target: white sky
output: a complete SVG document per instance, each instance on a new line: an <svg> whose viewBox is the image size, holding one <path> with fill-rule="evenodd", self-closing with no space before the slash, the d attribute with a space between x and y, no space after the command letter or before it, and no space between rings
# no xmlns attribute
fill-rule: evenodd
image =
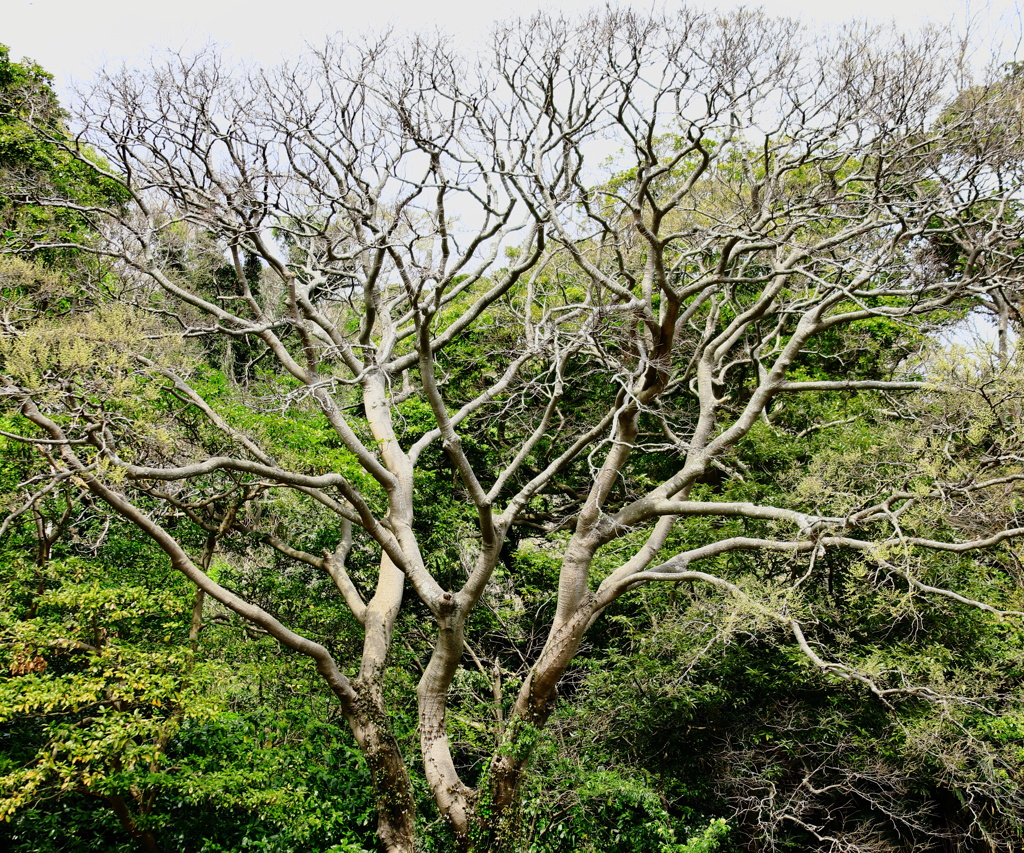
<svg viewBox="0 0 1024 853"><path fill-rule="evenodd" d="M162 48L196 48L212 41L227 49L228 56L271 64L300 52L305 42L319 43L326 35L341 31L351 35L389 25L408 30L442 29L469 44L486 31L491 21L515 15L528 15L540 8L579 12L603 3L586 0L500 0L491 4L474 0L230 0L3 0L0 15L0 42L9 45L13 59L29 56L57 77L58 92L65 94L73 80L88 81L102 64L139 63ZM771 13L831 24L856 16L913 27L927 20L963 28L970 21L983 45L998 43L999 54L1011 59L1018 52L1021 28L1020 0L858 0L764 0L759 4ZM652 8L651 0L623 0L618 5ZM706 0L698 5L731 8L739 3Z"/></svg>

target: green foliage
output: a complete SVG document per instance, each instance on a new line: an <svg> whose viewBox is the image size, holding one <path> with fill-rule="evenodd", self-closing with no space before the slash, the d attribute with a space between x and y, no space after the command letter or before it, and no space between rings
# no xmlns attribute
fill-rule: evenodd
<svg viewBox="0 0 1024 853"><path fill-rule="evenodd" d="M91 228L87 216L65 207L24 203L30 195L68 200L77 205L118 205L126 199L124 187L106 174L102 163L87 151L85 157L75 156L77 144L70 137L65 126L65 115L52 88L52 76L32 62L12 63L7 46L0 45L0 245L22 249L41 238L63 243L87 240ZM32 253L44 264L53 267L69 264L81 256L74 250L47 248Z"/></svg>
<svg viewBox="0 0 1024 853"><path fill-rule="evenodd" d="M602 616L559 685L559 703L550 729L508 718L512 703L545 638L569 532L591 482L593 459L580 454L510 531L483 604L467 622L469 644L448 695L447 729L460 778L479 787L477 817L494 817L487 791L494 756L532 764L520 811L471 840L517 853L709 853L769 846L781 852L814 849L824 833L891 851L942 843L1010 850L1021 844L1024 632L1016 615L993 618L991 607L1024 610L1018 550L1008 544L973 557L949 552L923 557L895 544L859 552L837 546L801 554L736 551L701 563L732 585L735 596L691 584L639 590ZM0 443L0 486L14 523L0 549L0 699L0 839L12 852L125 850L146 838L182 852L351 853L372 849L376 806L370 774L332 695L305 660L194 591L139 532L100 511L44 440L31 444ZM102 453L112 447L129 463L162 465L235 453L307 475L340 474L383 516L387 497L310 397L328 385L359 441L377 450L360 398L328 345L310 386L263 362L268 350L253 328L225 337L198 314L197 298L237 309L238 327L289 301L242 234L225 247L181 218L160 222L153 252L197 297L186 305L158 296L142 311L98 300L115 279L67 252L41 249L31 259L0 255L0 283L7 306L28 319L0 342L5 376L60 426L84 427L73 449L114 487L132 478ZM823 330L789 367L788 380L922 376L945 386L909 402L869 393L778 394L755 424L685 493L692 501L753 502L844 519L892 489L910 497L898 514L899 536L990 535L1016 523L1020 508L1000 486L1021 476L1021 367L954 351L925 356L934 327L958 319L952 310L929 319L875 317ZM570 350L556 369L539 356L458 428L473 469L492 473L517 454L558 387L557 434L568 441L608 409L652 357L638 336L643 323L552 254L528 285L508 292L487 319L435 353L446 396L455 408L489 391L522 347L520 319L594 299L595 311L558 329ZM342 668L356 673L363 630L317 559L344 541L342 526L321 500L242 468L140 485L136 499L216 581L326 648ZM0 223L9 249L93 239L83 205L115 207L125 200L121 185L68 137L46 73L0 50ZM413 531L427 569L445 590L460 587L478 547L478 518L449 454L434 444L418 460ZM881 235L826 252L817 275L794 275L750 327L713 383L723 425L737 418L761 381L757 370L794 337L800 305L813 305L824 282ZM674 355L683 378L704 337L718 336L761 299L774 267L755 252L729 266L725 253L687 254L662 258L681 278L713 269L729 283L711 301L694 294L677 307L692 314ZM679 467L680 435L691 435L700 406L682 380L639 414L636 462L615 478L605 515L662 482ZM431 650L432 615L416 601L405 603L382 685L390 732L410 765L417 754L416 683ZM825 189L873 165L826 151L781 175L763 208L769 237L781 230L793 197L823 212L784 236L788 250L835 233L849 218L830 219ZM669 213L666 228L701 231L736 215L770 171L738 141L703 143L723 155L699 210ZM777 520L708 515L680 522L661 549L668 555L734 536L780 537ZM579 196L609 220L629 214L643 177L638 166ZM413 389L393 407L399 444L406 450L438 426L433 411ZM412 779L423 845L434 852L455 846L423 776ZM369 599L381 550L357 529L345 566L357 590ZM651 530L639 527L615 538L592 562L592 588L637 551ZM456 276L434 326L441 332L493 282ZM608 238L613 273L634 288L651 246ZM701 158L693 152L664 170L643 192L672 193L696 172ZM560 449L551 434L534 444L508 489L534 476ZM815 650L827 646L836 661L822 672L782 626L800 619ZM347 334L359 328L346 284L329 307ZM830 309L908 307L907 299L843 299ZM874 186L864 177L845 183L843 204L856 209ZM669 135L656 140L651 156L671 163L687 142ZM988 611L926 594L933 586L989 603ZM290 347L300 325L289 308L273 326ZM947 272L963 271L955 245L932 245ZM71 200L62 213L24 202L30 187L38 198ZM52 491L28 495L44 467L57 473ZM163 314L188 327L196 343L166 333ZM10 433L28 429L11 406L1 425ZM994 479L991 487L967 490L976 471ZM393 245L419 226L410 212ZM929 193L928 181L885 190ZM271 545L279 533L306 555ZM207 412L176 381L188 379ZM573 338L592 319L583 347ZM664 311L662 295L642 307Z"/></svg>
<svg viewBox="0 0 1024 853"><path fill-rule="evenodd" d="M756 615L724 608L720 598L701 592L652 591L644 595L646 609L617 619L630 652L592 654L593 666L571 712L558 719L562 751L650 773L674 818L692 827L713 818L726 818L733 829L728 842L744 845L769 836L780 851L813 849L816 840L785 815L852 841L870 834L879 849L898 850L906 843L929 844L928 838L992 839L997 849L1013 849L1021 831L1019 700L1014 687L1022 670L1023 629L944 602L918 602L911 611L895 612L885 588L873 592L862 577L833 575L833 605L816 607L817 631L843 652L844 660L889 688L911 683L959 701L928 701L913 693L881 700L854 684L838 685L813 669L785 635L758 627ZM933 577L933 582L950 584L951 578ZM826 597L827 588L805 594Z"/></svg>
<svg viewBox="0 0 1024 853"><path fill-rule="evenodd" d="M72 557L41 568L8 559L4 563L1 662L14 676L0 682L0 816L0 836L12 851L29 853L52 831L62 830L52 849L96 853L120 848L128 836L106 804L113 797L127 802L138 825L153 833L166 850L201 851L360 851L372 846L374 808L364 761L316 681L290 673L292 662L271 643L255 643L229 624L212 623L196 654L187 643L192 594L177 575L145 560L114 575L107 564ZM163 582L136 585L149 573Z"/></svg>
<svg viewBox="0 0 1024 853"><path fill-rule="evenodd" d="M102 800L134 798L134 792L147 789L149 776L161 769L167 743L184 718L208 713L196 680L206 673L195 672L187 646L188 590L176 576L163 571L164 585L152 585L143 579L155 569L139 560L112 574L102 561L68 558L39 565L26 564L7 553L0 565L4 580L0 608L0 662L12 677L0 682L0 725L6 734L0 781L0 819L9 820L19 811L50 798L78 794Z"/></svg>

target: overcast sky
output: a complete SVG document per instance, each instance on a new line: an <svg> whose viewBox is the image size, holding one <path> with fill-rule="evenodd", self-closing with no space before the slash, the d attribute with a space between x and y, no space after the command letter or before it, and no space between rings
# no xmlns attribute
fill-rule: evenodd
<svg viewBox="0 0 1024 853"><path fill-rule="evenodd" d="M0 20L0 42L9 45L13 58L30 57L57 76L58 92L65 94L74 80L87 81L104 63L139 63L154 52L168 48L197 48L214 41L235 58L271 63L300 52L305 42L318 43L327 35L342 32L352 35L387 26L410 30L443 29L469 45L484 34L491 22L514 14L527 15L540 8L579 12L600 4L587 0L525 0L488 3L477 0L277 0L271 3L248 0L4 0ZM852 4L841 0L764 0L761 4L770 12L825 24L842 21L854 15L912 28L927 20L963 28L969 21L977 32L979 43L1001 42L1000 54L1010 58L1018 51L1022 17L1015 3L982 0L858 0ZM626 0L619 4L651 9L651 0ZM702 5L729 8L739 4L706 0Z"/></svg>

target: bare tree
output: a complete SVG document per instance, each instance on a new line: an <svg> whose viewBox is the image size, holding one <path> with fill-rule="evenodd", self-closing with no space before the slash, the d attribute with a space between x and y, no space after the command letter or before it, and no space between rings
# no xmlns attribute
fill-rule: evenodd
<svg viewBox="0 0 1024 853"><path fill-rule="evenodd" d="M695 486L729 475L732 450L797 395L822 392L942 393L911 373L852 379L837 356L812 379L793 378L793 369L827 337L881 318L920 331L1020 281L1019 158L993 156L999 135L965 144L987 89L977 85L970 109L946 110L965 82L954 41L937 30L910 37L853 26L813 42L794 23L743 10L723 17L686 10L663 18L608 11L575 22L543 16L498 28L487 55L474 64L444 41L419 39L330 44L293 66L233 73L208 53L102 77L80 104L81 157L125 189L119 208L35 195L34 202L75 209L95 227L84 247L111 264L94 312L59 326L6 322L4 396L36 429L23 437L41 448L59 482L86 490L151 537L200 591L311 660L335 695L369 764L379 805L379 836L388 851L413 851L417 843L410 774L390 729L383 676L404 596L411 593L433 614L433 649L417 688L423 769L439 809L468 849L508 849L529 752L588 629L619 597L647 583L686 581L710 585L785 628L810 661L832 677L860 682L880 697L928 688L883 682L844 663L815 639L794 604L729 577L722 556L751 550L804 560L794 590L829 550L876 562L922 595L940 595L1005 616L997 606L916 579L915 555L924 550L958 553L995 546L1024 532L1005 511L966 531L904 532L900 519L924 506L937 516L1020 481L1000 457L949 486L938 472L927 489L899 484L837 514L692 496ZM498 731L488 771L475 789L461 778L449 741L445 706L466 649L466 619L488 593L509 530L518 525L563 531L555 616ZM328 649L212 579L170 519L185 516L215 537L248 536L329 575L365 634L357 671L347 673ZM279 406L313 409L331 429L347 460L337 471L302 465L206 398L191 371L191 340L216 337L277 368ZM415 472L425 450L439 443L459 475L457 491L477 516L462 583L447 587L429 570L417 532ZM249 508L283 491L332 520L340 545L322 554L302 550L302 531L283 530ZM483 419L505 419L518 437L499 463L484 469L462 443ZM171 417L142 429L132 400L142 389L174 399L208 438L188 439ZM678 550L673 537L696 517L746 519L750 535L726 535ZM345 568L353 541L370 542L380 553L375 583L362 591ZM433 423L406 441L399 410L418 400ZM473 384L451 381L470 334L477 335ZM671 473L653 483L634 466L652 451L673 462ZM197 272L227 263L234 272L222 288ZM611 553L618 565L595 578L595 559ZM255 279L245 271L251 257L263 268ZM570 391L591 388L583 406Z"/></svg>

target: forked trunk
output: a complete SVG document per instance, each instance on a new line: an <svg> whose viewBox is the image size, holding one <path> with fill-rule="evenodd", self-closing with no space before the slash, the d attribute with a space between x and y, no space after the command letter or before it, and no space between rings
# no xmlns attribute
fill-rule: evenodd
<svg viewBox="0 0 1024 853"><path fill-rule="evenodd" d="M485 780L477 812L472 849L473 853L515 853L523 848L522 837L521 784L526 771L526 763L514 759L508 760L502 755L493 764Z"/></svg>
<svg viewBox="0 0 1024 853"><path fill-rule="evenodd" d="M535 744L552 711L559 681L576 652L588 624L593 600L586 595L576 614L552 631L547 643L517 699L511 720L504 730L489 767L477 791L464 786L453 759L446 729L446 706L448 691L464 648L463 621L454 602L439 613L439 641L418 685L419 724L425 773L439 811L455 835L459 850L471 853L518 853L523 847L521 812L521 789Z"/></svg>
<svg viewBox="0 0 1024 853"><path fill-rule="evenodd" d="M591 596L586 596L570 619L553 629L543 650L517 698L512 717L503 734L479 793L476 806L473 853L516 853L523 848L522 827L522 783L528 771L532 753L542 731L552 713L557 695L557 685L574 657L593 613Z"/></svg>

